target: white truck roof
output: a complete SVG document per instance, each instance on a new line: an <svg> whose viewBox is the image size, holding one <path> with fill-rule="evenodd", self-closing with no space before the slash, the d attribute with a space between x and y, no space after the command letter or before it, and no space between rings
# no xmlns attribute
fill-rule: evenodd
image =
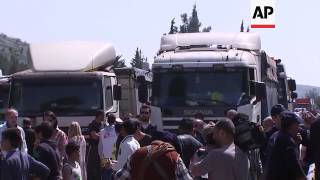
<svg viewBox="0 0 320 180"><path fill-rule="evenodd" d="M94 42L72 41L66 42L45 43L33 44L30 45L30 51L32 63L32 67L33 71L39 72L48 71L89 71L97 68L101 66L107 66L112 64L116 57L116 53L114 48L111 44L100 42Z"/></svg>
<svg viewBox="0 0 320 180"><path fill-rule="evenodd" d="M214 32L214 33L210 32L208 33L203 32L199 33L181 33L165 35L161 38L160 52L174 50L178 47L193 46L205 45L209 46L216 45L230 46L233 48L251 50L257 51L261 49L261 45L260 36L256 33L245 32L235 33L218 33Z"/></svg>

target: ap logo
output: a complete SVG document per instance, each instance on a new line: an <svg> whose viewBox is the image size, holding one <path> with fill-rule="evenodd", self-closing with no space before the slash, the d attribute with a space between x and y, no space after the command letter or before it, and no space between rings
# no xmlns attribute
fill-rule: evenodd
<svg viewBox="0 0 320 180"><path fill-rule="evenodd" d="M274 0L251 0L251 28L275 28L275 4Z"/></svg>

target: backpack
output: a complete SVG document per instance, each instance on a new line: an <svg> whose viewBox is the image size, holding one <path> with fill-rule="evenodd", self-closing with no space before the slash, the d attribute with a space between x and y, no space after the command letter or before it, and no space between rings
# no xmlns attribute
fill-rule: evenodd
<svg viewBox="0 0 320 180"><path fill-rule="evenodd" d="M157 163L158 158L162 158L166 153L171 152L176 152L175 148L171 145L171 144L160 141L153 141L151 145L144 148L150 148L150 149L146 156L143 160L141 165L141 169L139 170L138 177L139 180L143 180L145 179L144 177L145 173L148 168L148 167L153 166L160 176L160 179L166 180L170 180L169 174L167 174L158 162ZM174 162L176 162L176 160L170 159ZM178 154L177 156L173 159L178 158Z"/></svg>
<svg viewBox="0 0 320 180"><path fill-rule="evenodd" d="M236 115L234 119L233 120L235 127L235 143L238 147L244 151L248 151L263 147L266 143L266 139L265 134L261 125L254 122L250 122L248 116L240 113L241 114Z"/></svg>

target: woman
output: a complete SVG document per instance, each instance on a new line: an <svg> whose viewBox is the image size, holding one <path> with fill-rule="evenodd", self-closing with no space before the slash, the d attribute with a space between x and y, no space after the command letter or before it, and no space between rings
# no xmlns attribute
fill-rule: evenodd
<svg viewBox="0 0 320 180"><path fill-rule="evenodd" d="M79 162L81 167L82 179L85 180L87 179L86 166L85 158L86 156L86 142L84 136L82 135L80 126L78 122L72 122L68 130L68 136L69 142L77 142L80 146L80 158Z"/></svg>

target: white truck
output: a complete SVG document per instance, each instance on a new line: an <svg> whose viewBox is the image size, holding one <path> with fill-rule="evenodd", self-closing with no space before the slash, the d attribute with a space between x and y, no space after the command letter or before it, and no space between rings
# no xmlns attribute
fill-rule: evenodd
<svg viewBox="0 0 320 180"><path fill-rule="evenodd" d="M116 57L116 53L114 48L111 44L98 42L78 42L65 42L34 44L30 44L30 54L32 62L32 70L14 74L10 76L11 85L9 101L9 106L18 109L20 118L27 117L31 117L34 123L37 124L41 122L44 111L51 110L57 115L59 126L63 129L67 128L72 121L78 121L81 126L83 131L86 132L88 124L92 121L97 110L102 110L106 113L114 113L118 115L119 109L118 102L121 98L121 88L118 84L115 73L106 72L105 68L110 66Z"/></svg>
<svg viewBox="0 0 320 180"><path fill-rule="evenodd" d="M299 95L295 92L296 90L296 84L295 80L287 76L287 75L284 64L281 61L281 59L275 59L277 66L278 84L278 103L284 105L288 110L293 111L293 105L294 101L298 96Z"/></svg>
<svg viewBox="0 0 320 180"><path fill-rule="evenodd" d="M4 123L4 112L7 107L8 103L9 92L10 88L9 77L7 76L1 76L0 79L0 123L1 125L3 121Z"/></svg>
<svg viewBox="0 0 320 180"><path fill-rule="evenodd" d="M140 112L140 108L143 103L141 102L146 102L147 98L145 101L141 99L139 99L139 88L141 84L141 77L143 80L143 82L146 82L148 92L148 96L146 97L150 97L151 93L152 73L149 71L141 69L130 67L126 67L122 68L115 68L114 71L117 77L118 81L121 85L122 97L120 102L119 100L119 107L120 117L124 117L128 115L129 113L134 116L138 116Z"/></svg>
<svg viewBox="0 0 320 180"><path fill-rule="evenodd" d="M252 121L260 123L270 112L272 106L278 103L278 79L276 62L268 56L265 52L261 50L261 44L259 35L255 33L191 33L179 34L162 35L160 49L152 66L153 77L151 102L152 106L152 121L161 129L175 131L180 120L184 117L191 117L198 113L202 113L207 121L223 119L225 109L233 108L248 115Z"/></svg>

